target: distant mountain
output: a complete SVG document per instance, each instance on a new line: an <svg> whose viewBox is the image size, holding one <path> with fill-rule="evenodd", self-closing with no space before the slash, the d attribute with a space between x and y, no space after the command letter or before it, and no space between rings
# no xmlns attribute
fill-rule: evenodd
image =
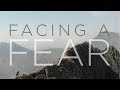
<svg viewBox="0 0 120 90"><path fill-rule="evenodd" d="M84 65L83 68L80 64L78 60L79 59L63 59L60 65L60 66L55 65L53 66L44 67L43 69L29 75L23 74L25 75L15 78L18 79L118 79L119 77L119 64L117 60L118 60L120 55L118 51L117 51L115 47L111 46L110 45L110 49L107 54L104 55L104 56L108 62L109 62L111 66L109 67L106 65L100 56L92 56L92 67L88 66L89 52L89 43L85 42L81 44L79 44L75 46L82 61ZM75 54L73 48L70 48L66 53L67 56L74 56ZM92 51L97 53L100 52L101 52L98 48L94 48L92 45Z"/></svg>
<svg viewBox="0 0 120 90"><path fill-rule="evenodd" d="M8 56L9 54L9 44L7 43L2 42L1 44L0 42L0 57L4 57L2 56L7 57L5 56L10 57Z"/></svg>
<svg viewBox="0 0 120 90"><path fill-rule="evenodd" d="M10 44L9 43L1 42L0 45L0 78L8 78L15 77L15 73L20 70L20 71L24 73L29 72L30 74L33 67L33 56L30 55L32 55L32 51L19 45L15 43L13 43L13 51L19 52L22 51L28 52L28 55L21 55L23 56L19 55L13 55L13 65L14 66L10 67L10 60L9 55L10 57L10 50L9 52L10 48Z"/></svg>
<svg viewBox="0 0 120 90"><path fill-rule="evenodd" d="M10 44L9 43L1 42L0 45L0 57L1 57L5 56L6 58L6 56L9 57L9 52ZM23 51L28 52L32 52L32 51L19 45L15 43L12 43L12 47L13 51L20 52L20 51L25 52Z"/></svg>
<svg viewBox="0 0 120 90"><path fill-rule="evenodd" d="M34 67L34 52L26 48L22 47L22 46L15 43L13 43L13 51L20 52L26 52L29 54L25 55L13 55L13 65L14 66L10 67L9 62L10 62L9 55L9 50L10 46L9 43L1 42L0 45L0 78L14 78L17 71L20 71L21 75L22 73L26 73L29 74L33 72L33 70L36 71L39 69L39 70L43 68L44 67ZM58 60L63 51L63 49L59 48L50 48L52 49L47 49L47 50L52 52L52 54L48 55L38 55L37 59L38 61L38 63L44 63L49 62L53 63L55 61L53 60Z"/></svg>

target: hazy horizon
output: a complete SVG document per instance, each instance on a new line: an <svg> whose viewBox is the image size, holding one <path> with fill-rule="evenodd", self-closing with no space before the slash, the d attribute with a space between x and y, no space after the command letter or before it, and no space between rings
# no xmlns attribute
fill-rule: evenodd
<svg viewBox="0 0 120 90"><path fill-rule="evenodd" d="M50 45L51 49L53 47L59 48L64 47L69 39L72 39L75 44L81 43L88 40L93 38L97 36L98 35L103 24L104 24L109 32L115 32L120 33L120 25L119 27L120 21L120 12L118 11L32 11L15 11L17 12L9 11L1 11L0 14L0 33L2 33L0 36L0 42L9 42L9 39L29 39L29 41L31 42L19 44L21 45L32 50L33 48L34 39L54 39L55 43L54 41L55 44L40 44L42 49L43 48L45 47L49 48ZM84 27L78 28L79 29L85 29L86 33L84 36L77 36L74 31L75 26L79 24L84 24ZM43 24L47 25L47 30L46 28L42 28L43 30L43 34L46 30L47 36L39 36L36 32L36 27L41 24ZM62 35L63 36L59 36L59 25L62 25L67 31L67 27L68 23L70 26L70 36L67 36L65 32L63 30ZM26 24L28 24L33 36L30 36L29 34L23 35L21 38L21 34ZM12 32L12 36L10 38L9 33L9 25L12 24L18 24L18 26L14 28L18 30L16 32ZM51 25L54 25L54 36L51 36ZM82 31L78 32L81 33L81 32Z"/></svg>

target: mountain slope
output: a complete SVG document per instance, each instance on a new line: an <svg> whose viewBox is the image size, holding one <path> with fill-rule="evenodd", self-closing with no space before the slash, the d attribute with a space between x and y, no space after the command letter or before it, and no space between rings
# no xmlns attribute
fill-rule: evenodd
<svg viewBox="0 0 120 90"><path fill-rule="evenodd" d="M116 58L120 58L119 57L114 55L114 54L119 55L119 51L118 53L114 47L111 48L115 50L109 50L109 52L103 57L106 57L111 66L111 67L106 66L106 65L103 60L102 60L100 56L92 56L92 65L90 68L88 65L88 55L90 54L88 54L89 43L85 42L81 44L80 44L76 46L75 46L82 61L84 65L83 67L82 67L77 59L63 59L60 65L61 66L55 66L57 65L46 67L45 67L41 70L38 71L38 72L30 74L31 75L25 75L15 78L18 79L118 79L119 77L119 65L116 59ZM73 48L70 48L66 53L67 56L73 56L74 54ZM97 53L98 52L102 52L99 49L92 47L92 51ZM113 52L114 51L116 52Z"/></svg>

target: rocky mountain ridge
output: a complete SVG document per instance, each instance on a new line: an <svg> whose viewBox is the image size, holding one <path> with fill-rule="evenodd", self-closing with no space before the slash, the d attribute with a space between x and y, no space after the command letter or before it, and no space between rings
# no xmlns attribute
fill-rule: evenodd
<svg viewBox="0 0 120 90"><path fill-rule="evenodd" d="M81 66L78 60L79 59L63 59L60 65L61 66L56 66L58 65L44 67L43 69L31 74L27 75L25 74L21 76L16 77L16 79L119 79L119 63L120 55L118 51L117 51L115 47L111 46L110 47L109 51L104 56L108 62L109 62L111 66L107 66L100 56L92 56L92 67L88 66L89 52L89 44L88 42L84 42L84 43L76 45L75 48L76 48L81 59L84 65L85 66ZM67 56L74 56L75 54L73 48L70 48L66 53ZM92 45L92 52L102 52L99 49L95 48Z"/></svg>

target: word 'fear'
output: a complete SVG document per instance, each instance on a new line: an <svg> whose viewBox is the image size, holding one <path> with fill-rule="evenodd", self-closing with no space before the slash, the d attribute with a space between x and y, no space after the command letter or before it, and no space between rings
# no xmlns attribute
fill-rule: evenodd
<svg viewBox="0 0 120 90"><path fill-rule="evenodd" d="M104 57L103 54L107 53L109 49L109 45L107 41L100 39L90 39L89 42L89 66L92 66L91 63L92 62L91 57L93 55L99 55L103 60L106 64L107 66L111 66L110 65ZM70 38L64 50L60 59L57 64L58 66L62 63L61 62L64 58L73 59L78 59L81 66L84 66L81 59L80 58L80 57L76 49L72 40ZM50 54L53 52L49 51L37 51L37 42L54 42L54 40L52 39L35 39L34 42L34 66L53 66L53 64L38 64L37 61L37 54ZM99 42L97 41L102 42L104 42L107 46L107 48L104 52L100 53L92 53L91 50L91 43L94 42ZM27 54L27 52L13 52L12 43L15 42L26 42L30 40L27 39L10 39L10 66L12 66L12 56L16 54ZM76 55L77 56L65 56L65 52L67 51L69 44L71 44L73 48Z"/></svg>

